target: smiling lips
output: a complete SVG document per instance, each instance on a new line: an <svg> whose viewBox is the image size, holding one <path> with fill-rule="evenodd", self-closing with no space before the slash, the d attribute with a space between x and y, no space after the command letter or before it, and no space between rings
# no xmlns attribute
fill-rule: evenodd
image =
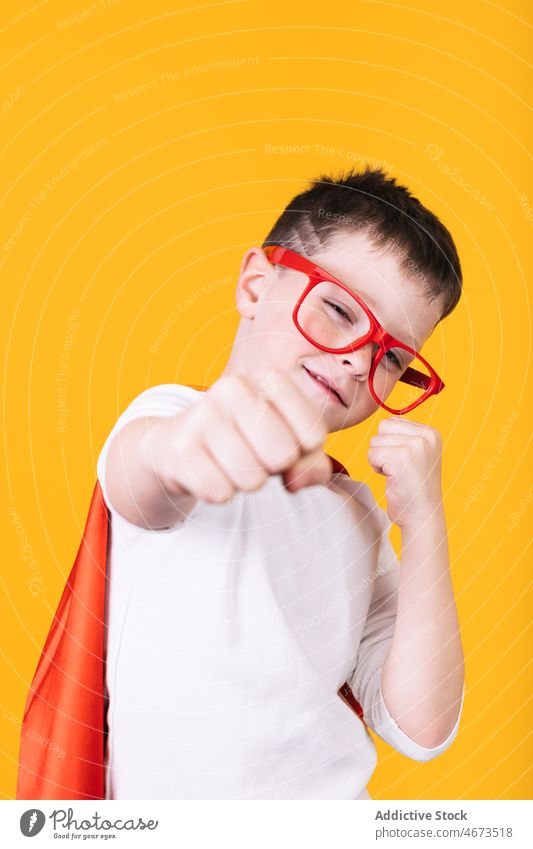
<svg viewBox="0 0 533 849"><path fill-rule="evenodd" d="M330 396L334 398L345 407L347 406L339 391L325 378L321 375L318 374L303 366L305 370L315 382L323 388Z"/></svg>

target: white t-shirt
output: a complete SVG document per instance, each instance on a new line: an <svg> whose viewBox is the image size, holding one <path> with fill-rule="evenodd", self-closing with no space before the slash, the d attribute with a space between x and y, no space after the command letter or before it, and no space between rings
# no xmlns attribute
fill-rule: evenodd
<svg viewBox="0 0 533 849"><path fill-rule="evenodd" d="M225 505L198 501L189 516L170 529L148 531L126 521L111 505L105 486L105 464L110 441L121 427L138 416L170 416L201 400L203 393L185 385L166 384L143 391L117 420L96 462L98 478L112 516L108 560L106 689L109 700L106 799L369 799L365 787L376 765L376 748L363 723L336 693L348 681L370 727L397 750L416 760L428 760L446 749L455 737L457 725L443 745L430 750L415 743L398 727L386 709L380 690L381 668L389 649L395 617L398 562L388 538L389 521L384 511L378 508L368 487L342 474L333 476L328 486L316 485L291 494L283 488L280 475L270 477L259 491L237 494Z"/></svg>

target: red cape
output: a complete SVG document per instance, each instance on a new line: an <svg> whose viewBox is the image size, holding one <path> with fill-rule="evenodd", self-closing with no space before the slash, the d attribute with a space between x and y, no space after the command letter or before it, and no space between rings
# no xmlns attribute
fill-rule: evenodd
<svg viewBox="0 0 533 849"><path fill-rule="evenodd" d="M105 684L105 600L108 535L111 519L98 480L94 489L80 546L53 620L28 693L21 729L18 778L16 799L105 799L105 750L107 738ZM363 720L362 711L346 682L339 690L339 694ZM349 474L340 462L331 457L334 472Z"/></svg>

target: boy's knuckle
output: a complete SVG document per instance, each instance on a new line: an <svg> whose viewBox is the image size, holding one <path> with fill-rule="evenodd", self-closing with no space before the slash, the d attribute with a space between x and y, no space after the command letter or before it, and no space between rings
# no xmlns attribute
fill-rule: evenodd
<svg viewBox="0 0 533 849"><path fill-rule="evenodd" d="M309 423L302 438L301 445L303 450L308 452L316 450L322 446L328 434L327 428L324 422L320 419L314 419Z"/></svg>
<svg viewBox="0 0 533 849"><path fill-rule="evenodd" d="M241 489L247 491L254 491L260 488L265 482L268 477L268 472L264 469L260 468L253 474L249 474L240 486Z"/></svg>
<svg viewBox="0 0 533 849"><path fill-rule="evenodd" d="M226 386L230 394L241 393L246 384L245 378L239 374L233 374L227 376L227 381Z"/></svg>
<svg viewBox="0 0 533 849"><path fill-rule="evenodd" d="M422 436L414 436L412 439L412 443L416 450L419 451L425 450L427 443L426 439Z"/></svg>
<svg viewBox="0 0 533 849"><path fill-rule="evenodd" d="M199 497L211 503L222 503L228 501L233 496L235 489L231 484L227 483L216 483L218 484L202 487L200 491L202 493Z"/></svg>
<svg viewBox="0 0 533 849"><path fill-rule="evenodd" d="M275 449L267 449L265 453L265 464L268 470L272 474L276 474L290 467L296 463L301 455L297 447L294 446L283 448L277 445Z"/></svg>
<svg viewBox="0 0 533 849"><path fill-rule="evenodd" d="M430 438L434 447L441 447L442 443L442 437L441 433L437 430L432 428L430 432Z"/></svg>
<svg viewBox="0 0 533 849"><path fill-rule="evenodd" d="M232 401L242 393L245 383L244 379L241 375L235 374L230 374L216 381L209 391L211 398L220 403L226 403Z"/></svg>

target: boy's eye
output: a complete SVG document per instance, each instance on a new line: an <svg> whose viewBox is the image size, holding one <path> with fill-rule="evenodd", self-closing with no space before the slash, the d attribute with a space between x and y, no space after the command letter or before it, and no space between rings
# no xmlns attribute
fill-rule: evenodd
<svg viewBox="0 0 533 849"><path fill-rule="evenodd" d="M332 308L336 313L346 320L353 321L353 317L345 310L338 304L331 301L325 301L324 303L328 306Z"/></svg>
<svg viewBox="0 0 533 849"><path fill-rule="evenodd" d="M389 362L392 365L399 370L403 369L403 364L399 358L393 350L388 350L385 355L385 357Z"/></svg>

